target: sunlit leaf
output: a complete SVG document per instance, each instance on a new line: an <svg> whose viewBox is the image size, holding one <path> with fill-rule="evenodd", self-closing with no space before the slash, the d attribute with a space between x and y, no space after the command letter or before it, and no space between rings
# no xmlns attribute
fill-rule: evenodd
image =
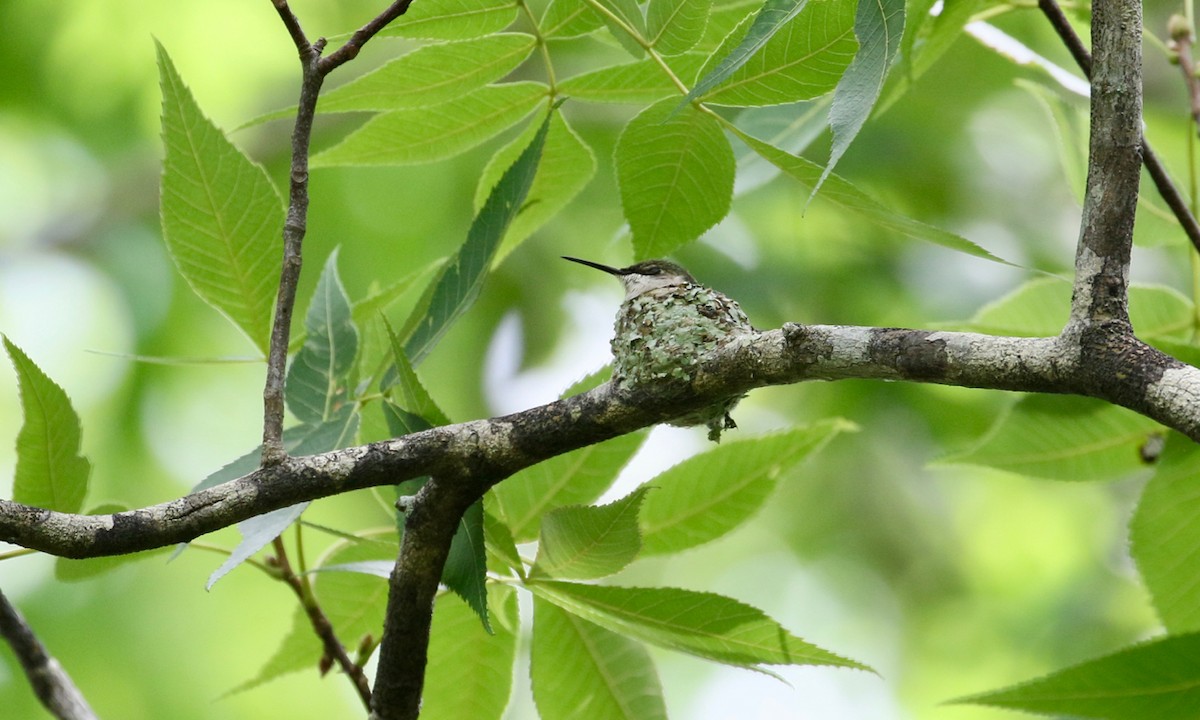
<svg viewBox="0 0 1200 720"><path fill-rule="evenodd" d="M514 0L421 0L412 4L407 12L379 33L380 36L388 36L450 40L480 37L498 32L506 28L516 17L518 5Z"/></svg>
<svg viewBox="0 0 1200 720"><path fill-rule="evenodd" d="M584 0L552 0L546 9L540 24L541 32L545 38L562 39L576 37L590 33L602 27L603 21L600 15Z"/></svg>
<svg viewBox="0 0 1200 720"><path fill-rule="evenodd" d="M648 653L640 643L591 623L535 596L533 602L534 620L530 655L530 674L534 698L541 720L664 720L667 716L657 672Z"/></svg>
<svg viewBox="0 0 1200 720"><path fill-rule="evenodd" d="M547 513L542 522L537 558L531 572L531 576L571 579L593 579L610 575L622 569L636 558L641 547L638 512L648 489L640 488L625 497L606 505L594 506L575 505L557 508Z"/></svg>
<svg viewBox="0 0 1200 720"><path fill-rule="evenodd" d="M993 706L1038 713L1119 720L1144 720L1148 718L1197 718L1200 713L1200 634L1162 637L1130 647L1113 654L1053 673L1040 679L998 690L960 698L957 702Z"/></svg>
<svg viewBox="0 0 1200 720"><path fill-rule="evenodd" d="M558 83L559 92L573 100L592 102L642 104L651 103L664 98L680 95L680 89L654 60L647 59L629 63L610 66L578 74ZM705 61L705 56L697 53L690 53L667 59L667 63L674 73L686 84L694 77Z"/></svg>
<svg viewBox="0 0 1200 720"><path fill-rule="evenodd" d="M716 119L689 107L674 113L676 100L667 99L652 105L630 121L621 134L615 153L616 168L624 213L632 231L635 254L638 258L660 257L697 238L727 215L731 204L735 163L732 149Z"/></svg>
<svg viewBox="0 0 1200 720"><path fill-rule="evenodd" d="M685 52L694 47L703 35L713 0L649 0L646 10L647 39L653 48L663 55L677 55Z"/></svg>
<svg viewBox="0 0 1200 720"><path fill-rule="evenodd" d="M266 355L281 259L284 212L281 198L263 168L246 158L203 114L176 71L163 46L156 44L162 93L162 135L165 148L160 206L165 244L181 274L196 294L231 320Z"/></svg>
<svg viewBox="0 0 1200 720"><path fill-rule="evenodd" d="M500 85L490 85L463 95L453 102L430 107L398 110L377 115L332 148L316 154L312 159L312 167L348 165L400 165L430 162L455 156L483 142L517 123L536 109L546 98L548 89L544 84L532 82L518 82Z"/></svg>
<svg viewBox="0 0 1200 720"><path fill-rule="evenodd" d="M480 628L477 619L466 606L445 596L438 598L434 607L424 691L421 700L421 717L438 718L469 718L473 720L499 720L508 704L513 682L519 624L516 592L506 587L493 585L489 589L488 602L495 614L494 633L489 635Z"/></svg>
<svg viewBox="0 0 1200 720"><path fill-rule="evenodd" d="M17 455L12 497L14 501L41 508L71 513L78 512L82 506L87 490L91 464L80 452L82 432L79 419L65 391L45 374L23 351L5 336L0 336L16 371L24 422L17 438Z"/></svg>

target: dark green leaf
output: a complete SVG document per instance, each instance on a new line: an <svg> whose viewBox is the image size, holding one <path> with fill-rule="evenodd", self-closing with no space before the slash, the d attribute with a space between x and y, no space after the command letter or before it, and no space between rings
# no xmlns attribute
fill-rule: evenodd
<svg viewBox="0 0 1200 720"><path fill-rule="evenodd" d="M305 423L315 425L331 420L348 399L347 380L357 352L358 332L352 320L349 301L337 272L337 252L333 251L328 258L318 282L305 319L306 340L287 372L286 397L288 408L295 417Z"/></svg>
<svg viewBox="0 0 1200 720"><path fill-rule="evenodd" d="M441 580L448 588L460 596L477 614L488 633L493 632L488 613L486 579L487 572L484 539L482 500L470 506L461 518L458 529L452 540L448 557L442 571Z"/></svg>

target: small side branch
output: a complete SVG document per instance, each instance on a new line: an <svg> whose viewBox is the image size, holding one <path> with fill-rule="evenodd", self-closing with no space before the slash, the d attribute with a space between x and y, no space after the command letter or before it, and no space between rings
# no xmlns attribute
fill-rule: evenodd
<svg viewBox="0 0 1200 720"><path fill-rule="evenodd" d="M0 591L0 634L13 650L39 700L53 716L62 720L95 720L96 716L79 690L57 660L51 656L22 616Z"/></svg>

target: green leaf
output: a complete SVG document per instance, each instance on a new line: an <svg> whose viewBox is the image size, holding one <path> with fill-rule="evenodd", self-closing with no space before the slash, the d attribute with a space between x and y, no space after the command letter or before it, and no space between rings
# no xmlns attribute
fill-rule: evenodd
<svg viewBox="0 0 1200 720"><path fill-rule="evenodd" d="M820 448L840 432L856 429L854 425L842 419L833 419L757 438L729 443L688 459L645 483L643 487L653 489L643 505L640 517L643 555L678 552L713 540L738 527L756 513L775 489L782 474Z"/></svg>
<svg viewBox="0 0 1200 720"><path fill-rule="evenodd" d="M472 503L460 520L459 526L452 540L448 556L442 571L441 582L452 591L461 597L478 616L487 632L493 632L488 613L486 582L487 569L484 539L482 501Z"/></svg>
<svg viewBox="0 0 1200 720"><path fill-rule="evenodd" d="M336 145L313 156L312 167L327 167L343 165L400 165L430 162L450 158L478 145L515 124L532 112L547 96L548 88L539 82L518 82L487 86L461 96L456 101L431 107L398 110L377 115Z"/></svg>
<svg viewBox="0 0 1200 720"><path fill-rule="evenodd" d="M544 514L554 507L571 504L588 504L600 497L611 485L621 470L643 443L646 433L638 432L618 437L555 457L521 471L497 485L490 495L495 501L495 514L507 524L515 541L521 543L537 539L539 525Z"/></svg>
<svg viewBox="0 0 1200 720"><path fill-rule="evenodd" d="M1115 720L1143 720L1150 718L1194 719L1200 716L1200 634L1162 637L1124 649L1116 653L1062 670L1036 680L1002 689L961 698L955 702L993 706L1045 714L1059 714Z"/></svg>
<svg viewBox="0 0 1200 720"><path fill-rule="evenodd" d="M249 160L205 117L181 79L162 45L156 43L162 92L162 135L165 148L160 205L166 248L186 281L199 297L230 319L266 355L282 250L283 202L263 168Z"/></svg>
<svg viewBox="0 0 1200 720"><path fill-rule="evenodd" d="M407 337L405 349L413 365L419 364L450 326L473 302L478 295L499 245L524 203L533 183L549 129L551 113L547 115L534 138L500 180L475 218L464 243L444 269L429 294L429 302L418 306L404 333Z"/></svg>
<svg viewBox="0 0 1200 720"><path fill-rule="evenodd" d="M832 665L868 669L863 665L818 648L793 635L761 611L736 600L715 594L672 588L644 588L586 585L554 581L530 581L527 586L536 596L548 601L572 614L627 637L729 665L758 669L760 665Z"/></svg>
<svg viewBox="0 0 1200 720"><path fill-rule="evenodd" d="M615 152L616 167L624 214L632 230L635 255L642 259L666 255L698 237L728 214L731 202L735 167L733 151L718 122L713 118L690 107L674 113L675 101L667 99L650 106L629 122L621 133Z"/></svg>
<svg viewBox="0 0 1200 720"><path fill-rule="evenodd" d="M322 96L320 106L321 112L338 112L364 110L381 111L431 106L453 101L507 75L524 61L535 47L536 39L525 33L501 33L495 35L458 42L431 45L419 48Z"/></svg>
<svg viewBox="0 0 1200 720"><path fill-rule="evenodd" d="M858 52L837 85L829 117L833 138L829 161L810 197L815 194L841 158L866 121L881 93L885 79L899 49L905 22L905 0L861 0L858 4L853 30L858 41Z"/></svg>
<svg viewBox="0 0 1200 720"><path fill-rule="evenodd" d="M106 556L78 559L73 559L61 557L55 558L54 574L56 580L63 582L74 582L91 579L105 573L155 555L167 554L169 548L163 547L151 550L123 555ZM107 515L130 510L127 506L114 503L106 503L89 509L85 514L90 515Z"/></svg>
<svg viewBox="0 0 1200 720"><path fill-rule="evenodd" d="M541 720L665 720L667 715L657 672L649 655L642 645L619 634L608 631L535 596L533 602L534 613L530 667L533 694Z"/></svg>
<svg viewBox="0 0 1200 720"><path fill-rule="evenodd" d="M272 655L259 670L255 676L227 691L223 696L226 697L252 689L287 674L312 668L315 660L321 657L323 650L322 643L313 631L311 623L303 609L297 604L292 613L292 626Z"/></svg>
<svg viewBox="0 0 1200 720"><path fill-rule="evenodd" d="M809 0L767 0L748 27L744 24L738 26L713 56L721 59L680 102L678 108L695 100L732 77L747 64L767 43L780 30L794 19L809 4ZM745 34L736 40L740 34L742 26L746 26ZM732 48L726 53L724 49L732 44Z"/></svg>
<svg viewBox="0 0 1200 720"><path fill-rule="evenodd" d="M1200 631L1200 496L1196 491L1196 480L1200 475L1200 446L1182 435L1170 433L1154 474L1143 490L1136 512L1130 524L1131 552L1164 626L1172 633Z"/></svg>
<svg viewBox="0 0 1200 720"><path fill-rule="evenodd" d="M445 595L436 601L431 625L427 672L421 707L421 717L450 719L497 720L503 716L511 692L519 624L516 592L500 585L489 588L489 603L494 610L496 622L493 635L482 632L470 610L460 602L449 602Z"/></svg>
<svg viewBox="0 0 1200 720"><path fill-rule="evenodd" d="M589 34L603 26L603 21L600 15L583 0L552 0L546 9L539 24L543 37L550 39L565 39Z"/></svg>
<svg viewBox="0 0 1200 720"><path fill-rule="evenodd" d="M885 207L834 172L826 181L822 198L887 230L932 243L973 256L1009 265L1011 264L962 237L901 215ZM734 126L728 126L733 133L763 157L803 185L812 189L824 171L821 167L805 159L795 156L747 134Z"/></svg>
<svg viewBox="0 0 1200 720"><path fill-rule="evenodd" d="M610 32L617 42L634 57L640 57L644 54L643 45L646 40L646 22L638 0L596 0L596 4L604 8L606 12L597 11Z"/></svg>
<svg viewBox="0 0 1200 720"><path fill-rule="evenodd" d="M506 568L514 572L519 577L525 577L524 564L508 527L491 509L495 507L494 502L489 493L484 500L484 531L485 547L492 555L495 562L488 565Z"/></svg>
<svg viewBox="0 0 1200 720"><path fill-rule="evenodd" d="M649 58L631 63L610 66L572 76L558 84L558 89L561 94L575 100L591 102L644 104L680 94L680 90L657 62ZM691 53L665 59L666 63L681 80L687 82L695 76L705 61L706 55Z"/></svg>
<svg viewBox="0 0 1200 720"><path fill-rule="evenodd" d="M45 374L23 351L5 336L0 335L16 372L24 421L17 438L17 453L12 500L44 509L73 513L80 511L87 490L91 464L80 452L81 434L80 421L65 391Z"/></svg>
<svg viewBox="0 0 1200 720"><path fill-rule="evenodd" d="M646 11L647 39L653 48L663 55L679 55L693 48L703 35L712 5L712 0L649 0Z"/></svg>
<svg viewBox="0 0 1200 720"><path fill-rule="evenodd" d="M398 337L393 330L389 322L384 317L383 321L391 344L393 364L383 380L382 389L386 392L390 390L396 405L408 413L421 417L430 428L450 424L450 420L432 398L421 382L410 362Z"/></svg>
<svg viewBox="0 0 1200 720"><path fill-rule="evenodd" d="M596 164L594 155L559 113L553 113L542 155L537 171L522 208L512 222L493 262L493 267L501 262L524 241L561 210L588 184L595 172ZM532 123L527 130L495 154L484 168L476 191L475 204L477 209L482 207L488 194L502 175L504 169L510 166L528 144L537 129Z"/></svg>
<svg viewBox="0 0 1200 720"><path fill-rule="evenodd" d="M638 512L647 490L643 487L618 500L604 506L585 506L581 505L560 507L548 512L542 521L537 559L531 571L531 576L573 579L593 579L610 575L622 569L636 558L641 548L641 541L638 523Z"/></svg>
<svg viewBox="0 0 1200 720"><path fill-rule="evenodd" d="M826 130L828 123L828 109L833 98L830 94L814 101L783 105L747 109L737 115L736 122L743 130L756 137L763 138L771 145L792 155L799 155ZM740 196L764 185L778 176L783 171L740 141L734 142L737 165L734 196Z"/></svg>
<svg viewBox="0 0 1200 720"><path fill-rule="evenodd" d="M337 254L336 249L326 261L305 317L306 340L289 368L286 381L286 397L288 408L295 417L305 423L315 425L332 420L349 398L348 375L353 366L358 344L358 332L352 320L349 301L337 271Z"/></svg>
<svg viewBox="0 0 1200 720"><path fill-rule="evenodd" d="M1138 471L1144 466L1138 451L1150 435L1162 430L1156 422L1123 408L1090 398L1066 396L1031 395L1022 398L995 423L978 445L966 451L943 458L939 464L963 464L983 466L1041 478L1076 481L1105 480L1123 477Z"/></svg>
<svg viewBox="0 0 1200 720"><path fill-rule="evenodd" d="M499 32L512 23L516 16L518 4L512 0L421 0L414 3L406 13L380 32L379 36L453 40L479 37Z"/></svg>

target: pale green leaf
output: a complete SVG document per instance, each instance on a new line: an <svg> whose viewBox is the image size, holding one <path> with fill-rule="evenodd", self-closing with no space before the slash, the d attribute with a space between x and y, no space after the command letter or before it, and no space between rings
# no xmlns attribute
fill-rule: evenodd
<svg viewBox="0 0 1200 720"><path fill-rule="evenodd" d="M604 10L597 10L614 39L634 57L640 57L644 54L643 45L646 41L646 27L644 14L637 0L594 0Z"/></svg>
<svg viewBox="0 0 1200 720"><path fill-rule="evenodd" d="M553 113L538 169L523 206L511 224L493 262L493 266L499 265L515 249L568 204L588 184L595 172L596 160L591 150L567 123L560 113ZM475 204L477 209L482 207L488 194L502 176L504 169L510 166L528 144L537 130L537 124L531 124L527 130L496 153L482 171L476 191Z"/></svg>
<svg viewBox="0 0 1200 720"><path fill-rule="evenodd" d="M1200 473L1200 445L1173 432L1168 438L1153 476L1145 487L1130 525L1131 552L1164 626L1172 633L1194 632L1200 630L1200 486L1196 483Z"/></svg>
<svg viewBox="0 0 1200 720"><path fill-rule="evenodd" d="M697 238L727 215L731 204L735 164L733 151L716 119L689 107L674 113L676 101L667 99L650 106L628 123L620 136L615 153L616 168L624 213L632 231L635 254L638 258L660 257Z"/></svg>
<svg viewBox="0 0 1200 720"><path fill-rule="evenodd" d="M858 52L836 86L829 118L833 138L829 160L817 185L812 192L813 196L844 154L866 121L881 93L884 81L899 49L905 22L905 0L859 0L853 29L858 42Z"/></svg>
<svg viewBox="0 0 1200 720"><path fill-rule="evenodd" d="M555 507L572 504L588 504L600 497L611 485L621 470L643 443L646 433L638 431L554 457L519 472L497 485L490 496L495 502L495 514L508 525L515 541L521 543L537 539L541 519L546 512Z"/></svg>
<svg viewBox="0 0 1200 720"><path fill-rule="evenodd" d="M580 505L560 507L548 512L542 521L537 558L531 572L531 576L573 579L594 579L610 575L622 569L636 558L641 547L641 542L638 524L638 512L647 490L643 487L618 500L604 506L586 506Z"/></svg>
<svg viewBox="0 0 1200 720"><path fill-rule="evenodd" d="M165 148L160 204L163 232L167 250L184 278L197 295L230 319L266 355L281 259L284 210L280 196L263 168L249 160L203 115L161 44L157 44L162 100L162 135Z"/></svg>
<svg viewBox="0 0 1200 720"><path fill-rule="evenodd" d="M500 720L508 703L512 687L519 624L517 598L513 589L493 585L489 588L488 603L495 612L494 634L484 633L472 612L464 605L445 596L439 597L435 604L431 627L427 669L421 707L421 716L436 719Z"/></svg>
<svg viewBox="0 0 1200 720"><path fill-rule="evenodd" d="M536 41L533 36L521 33L502 33L464 41L423 46L324 95L320 101L320 111L337 112L366 110L381 111L430 106L454 100L504 77L522 63L534 49Z"/></svg>
<svg viewBox="0 0 1200 720"><path fill-rule="evenodd" d="M627 637L725 664L756 669L763 665L835 665L862 669L866 666L816 647L793 635L760 610L730 598L710 593L672 588L646 588L586 585L555 581L529 581L528 586L535 594L572 614Z"/></svg>
<svg viewBox="0 0 1200 720"><path fill-rule="evenodd" d="M856 427L844 420L833 419L756 438L728 443L686 460L645 483L643 487L652 489L642 507L640 526L642 530L642 555L676 552L708 542L722 536L752 517L775 489L781 476L792 467L822 447L837 434Z"/></svg>
<svg viewBox="0 0 1200 720"><path fill-rule="evenodd" d="M525 573L524 564L508 526L493 511L495 503L490 494L484 497L484 530L485 548L490 553L488 565L492 567L502 567L515 572L518 576L523 577Z"/></svg>
<svg viewBox="0 0 1200 720"><path fill-rule="evenodd" d="M418 306L405 329L406 342L405 351L414 366L421 361L451 325L473 302L478 295L500 243L526 200L539 164L549 127L552 111L543 122L534 138L496 185L469 228L466 240L445 268L428 294L428 302Z"/></svg>
<svg viewBox="0 0 1200 720"><path fill-rule="evenodd" d="M1010 411L1001 416L978 445L966 451L943 458L940 463L978 465L1041 478L1077 481L1114 479L1135 473L1144 466L1138 452L1148 437L1162 430L1157 423L1131 411L1096 399L1071 396L1031 395L1020 399Z"/></svg>
<svg viewBox="0 0 1200 720"><path fill-rule="evenodd" d="M930 242L950 249L977 257L1005 264L1009 263L962 237L901 215L887 208L835 173L829 176L825 183L822 198L887 230L919 240ZM821 167L807 160L788 153L749 135L730 124L729 129L739 138L767 160L809 189L813 188L823 172Z"/></svg>
<svg viewBox="0 0 1200 720"><path fill-rule="evenodd" d="M646 11L647 39L653 48L663 55L677 55L687 51L694 47L703 35L713 0L649 0Z"/></svg>
<svg viewBox="0 0 1200 720"><path fill-rule="evenodd" d="M558 83L558 89L561 94L575 100L590 102L644 104L680 94L680 89L654 60L647 59L630 63L611 66L578 74ZM694 78L707 57L696 52L668 58L664 61L685 84Z"/></svg>
<svg viewBox="0 0 1200 720"><path fill-rule="evenodd" d="M348 400L348 376L357 353L358 332L352 320L349 300L337 272L337 254L336 249L328 258L319 278L305 318L306 340L288 370L286 381L286 397L288 409L300 421L314 425L332 420Z"/></svg>
<svg viewBox="0 0 1200 720"><path fill-rule="evenodd" d="M323 651L322 643L313 630L310 619L298 603L292 613L291 627L278 646L255 676L243 682L223 694L226 697L252 689L284 675L298 671L312 669L315 658L320 658Z"/></svg>
<svg viewBox="0 0 1200 720"><path fill-rule="evenodd" d="M540 26L543 37L554 39L564 39L589 34L603 26L603 18L584 0L552 0L546 9L540 22Z"/></svg>
<svg viewBox="0 0 1200 720"><path fill-rule="evenodd" d="M530 655L530 672L533 694L541 720L665 720L667 715L657 672L648 653L640 643L586 621L535 596L533 603L534 620Z"/></svg>
<svg viewBox="0 0 1200 720"><path fill-rule="evenodd" d="M453 157L485 141L517 123L532 112L547 96L548 88L540 82L519 82L487 86L464 95L455 101L432 107L398 110L377 115L333 147L315 155L312 160L312 167L325 167L342 165L399 165L429 162Z"/></svg>
<svg viewBox="0 0 1200 720"><path fill-rule="evenodd" d="M407 12L380 32L378 36L385 36L453 40L486 36L500 31L509 26L516 17L518 5L514 0L421 0L413 3Z"/></svg>
<svg viewBox="0 0 1200 720"><path fill-rule="evenodd" d="M23 351L5 336L0 336L16 371L23 416L23 424L18 434L16 446L17 455L12 500L44 509L70 513L79 512L86 495L91 464L80 452L82 432L79 419L65 391L45 374Z"/></svg>
<svg viewBox="0 0 1200 720"><path fill-rule="evenodd" d="M960 698L956 702L993 706L1044 714L1123 720L1146 720L1150 718L1183 720L1200 718L1200 634L1163 637L1128 647L1116 653L1061 670L1039 679L1002 689Z"/></svg>

